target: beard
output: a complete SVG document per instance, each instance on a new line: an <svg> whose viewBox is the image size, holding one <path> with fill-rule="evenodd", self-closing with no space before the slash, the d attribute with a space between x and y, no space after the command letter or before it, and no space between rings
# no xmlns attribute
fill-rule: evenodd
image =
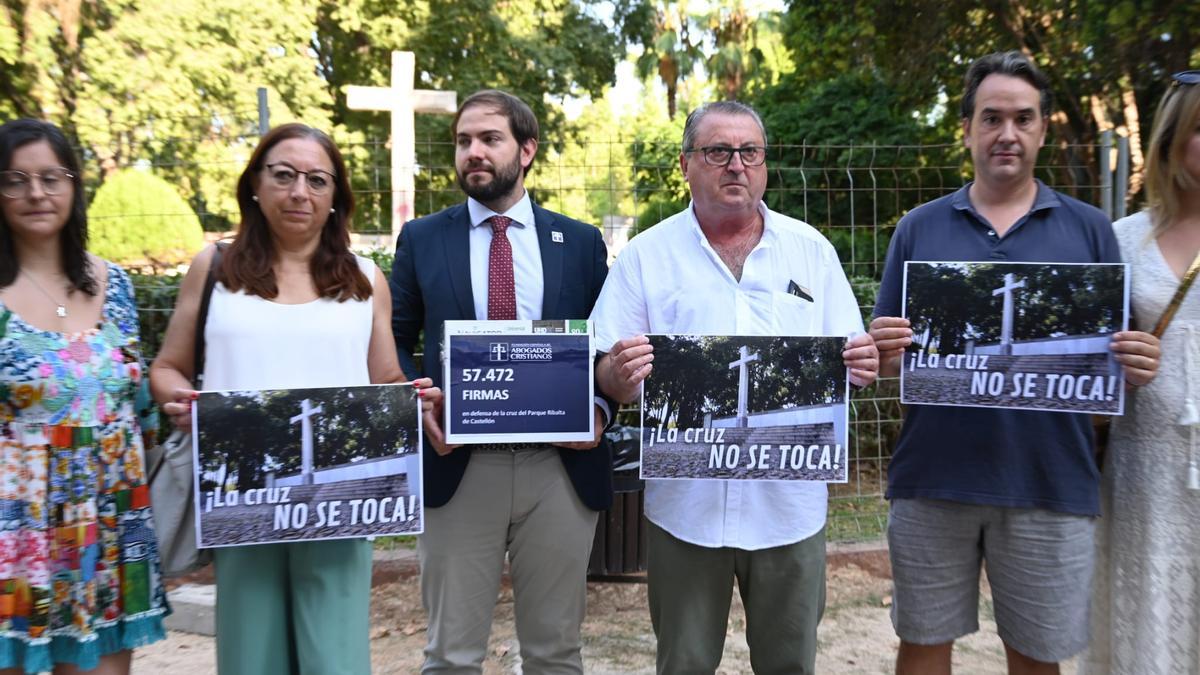
<svg viewBox="0 0 1200 675"><path fill-rule="evenodd" d="M520 162L520 156L519 151L509 163L501 165L493 165L491 172L492 176L490 181L483 183L473 183L467 180L466 173L461 169L456 171L459 186L468 196L484 204L489 204L512 193L522 175L523 169ZM477 167L470 165L466 168L472 169Z"/></svg>

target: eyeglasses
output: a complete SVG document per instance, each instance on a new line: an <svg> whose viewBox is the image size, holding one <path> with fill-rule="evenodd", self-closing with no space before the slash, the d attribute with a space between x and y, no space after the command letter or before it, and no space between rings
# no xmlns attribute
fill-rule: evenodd
<svg viewBox="0 0 1200 675"><path fill-rule="evenodd" d="M301 171L285 163L278 163L266 164L267 173L275 186L281 188L289 188L295 183L299 175L304 175L308 190L314 194L324 194L333 186L336 176L329 172L321 170Z"/></svg>
<svg viewBox="0 0 1200 675"><path fill-rule="evenodd" d="M73 184L74 175L65 168L58 167L45 170L39 173L30 173L14 170L0 171L0 194L9 199L19 199L27 197L31 192L35 179L39 182L44 193L51 196L59 194Z"/></svg>
<svg viewBox="0 0 1200 675"><path fill-rule="evenodd" d="M707 146L696 148L690 148L685 151L689 153L702 151L705 163L711 166L726 167L731 163L734 154L740 155L741 163L745 166L757 166L765 163L766 153L766 148L762 146L745 146L737 148L726 146Z"/></svg>
<svg viewBox="0 0 1200 675"><path fill-rule="evenodd" d="M1187 85L1200 84L1200 70L1190 70L1172 74L1172 88L1182 85Z"/></svg>

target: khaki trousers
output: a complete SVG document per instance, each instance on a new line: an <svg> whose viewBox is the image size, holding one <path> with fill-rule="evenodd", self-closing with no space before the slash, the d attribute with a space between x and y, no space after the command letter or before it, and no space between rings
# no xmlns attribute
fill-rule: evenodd
<svg viewBox="0 0 1200 675"><path fill-rule="evenodd" d="M581 503L555 450L518 452L474 452L454 497L443 507L426 509L425 533L419 539L422 598L429 617L428 640L422 673L481 674L507 551L514 594L514 608L523 672L529 675L582 674L580 629L586 606L586 572L598 514Z"/></svg>
<svg viewBox="0 0 1200 675"><path fill-rule="evenodd" d="M651 617L657 640L657 672L661 674L713 674L721 661L732 597L733 584L735 577L745 609L751 666L756 675L812 675L815 671L817 628L825 605L825 530L794 544L759 550L701 547L678 539L653 523L649 523L648 546L648 587Z"/></svg>

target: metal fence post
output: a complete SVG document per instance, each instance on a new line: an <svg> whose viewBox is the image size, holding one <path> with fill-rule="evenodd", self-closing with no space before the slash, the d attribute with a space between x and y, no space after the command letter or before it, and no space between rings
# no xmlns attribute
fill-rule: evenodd
<svg viewBox="0 0 1200 675"><path fill-rule="evenodd" d="M1130 161L1130 142L1128 136L1119 136L1117 140L1117 161L1114 196L1114 219L1124 218L1127 214L1127 196L1129 187Z"/></svg>
<svg viewBox="0 0 1200 675"><path fill-rule="evenodd" d="M1113 216L1113 179L1110 152L1113 146L1113 132L1109 130L1101 133L1099 153L1101 197L1100 207L1111 220Z"/></svg>
<svg viewBox="0 0 1200 675"><path fill-rule="evenodd" d="M269 129L270 125L270 117L268 103L268 90L264 87L257 88L258 122L258 128L260 137L265 136Z"/></svg>

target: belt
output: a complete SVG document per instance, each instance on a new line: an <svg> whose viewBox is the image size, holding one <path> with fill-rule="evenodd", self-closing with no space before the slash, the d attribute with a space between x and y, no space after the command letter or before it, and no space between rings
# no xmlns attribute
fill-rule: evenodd
<svg viewBox="0 0 1200 675"><path fill-rule="evenodd" d="M474 452L500 453L511 454L535 451L542 451L556 449L548 443L518 443L514 444L498 443L487 443L485 444L473 444L467 446Z"/></svg>

